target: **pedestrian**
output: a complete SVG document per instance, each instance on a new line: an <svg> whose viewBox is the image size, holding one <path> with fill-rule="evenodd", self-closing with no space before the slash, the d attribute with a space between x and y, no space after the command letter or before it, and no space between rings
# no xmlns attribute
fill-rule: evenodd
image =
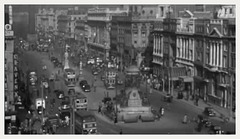
<svg viewBox="0 0 240 139"><path fill-rule="evenodd" d="M161 118L164 114L164 108L162 107L160 112L161 116Z"/></svg>
<svg viewBox="0 0 240 139"><path fill-rule="evenodd" d="M114 120L114 124L116 124L118 122L117 117L117 115L115 115Z"/></svg>
<svg viewBox="0 0 240 139"><path fill-rule="evenodd" d="M123 133L122 130L121 128L119 134L122 134Z"/></svg>
<svg viewBox="0 0 240 139"><path fill-rule="evenodd" d="M183 118L183 119L182 123L185 124L187 124L188 118L187 114L185 114Z"/></svg>
<svg viewBox="0 0 240 139"><path fill-rule="evenodd" d="M101 113L101 107L103 106L99 105L98 109L98 113Z"/></svg>

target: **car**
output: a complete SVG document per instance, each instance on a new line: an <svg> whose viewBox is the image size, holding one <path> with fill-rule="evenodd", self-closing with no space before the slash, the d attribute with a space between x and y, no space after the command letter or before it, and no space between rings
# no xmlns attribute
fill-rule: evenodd
<svg viewBox="0 0 240 139"><path fill-rule="evenodd" d="M87 84L88 84L87 80L81 80L79 84L82 89L83 89L83 86Z"/></svg>
<svg viewBox="0 0 240 139"><path fill-rule="evenodd" d="M109 97L104 97L104 99L102 101L105 105L106 103L111 101L112 99Z"/></svg>
<svg viewBox="0 0 240 139"><path fill-rule="evenodd" d="M119 79L118 78L117 83L118 85L122 85L123 84L123 80Z"/></svg>
<svg viewBox="0 0 240 139"><path fill-rule="evenodd" d="M51 61L53 62L58 59L55 57L51 57Z"/></svg>
<svg viewBox="0 0 240 139"><path fill-rule="evenodd" d="M216 113L212 107L205 107L204 112L203 113L208 116L212 117L216 116Z"/></svg>
<svg viewBox="0 0 240 139"><path fill-rule="evenodd" d="M68 91L68 95L74 95L75 93L75 89L74 88L70 88Z"/></svg>
<svg viewBox="0 0 240 139"><path fill-rule="evenodd" d="M92 73L94 75L98 75L98 71L97 70L93 70Z"/></svg>
<svg viewBox="0 0 240 139"><path fill-rule="evenodd" d="M56 95L58 99L63 99L64 97L64 91L60 90L54 90L54 92Z"/></svg>
<svg viewBox="0 0 240 139"><path fill-rule="evenodd" d="M83 91L86 92L90 92L91 90L91 88L89 84L85 84L83 87Z"/></svg>
<svg viewBox="0 0 240 139"><path fill-rule="evenodd" d="M94 64L95 62L96 61L92 58L90 58L89 60L88 58L87 64Z"/></svg>
<svg viewBox="0 0 240 139"><path fill-rule="evenodd" d="M41 82L43 83L42 84L45 89L47 89L49 86L47 81L45 80Z"/></svg>
<svg viewBox="0 0 240 139"><path fill-rule="evenodd" d="M171 94L166 94L164 97L164 101L167 102L172 102L173 96L169 95Z"/></svg>
<svg viewBox="0 0 240 139"><path fill-rule="evenodd" d="M106 80L105 79L105 75L102 75L101 78L102 81Z"/></svg>
<svg viewBox="0 0 240 139"><path fill-rule="evenodd" d="M157 110L153 109L151 111L154 116L155 120L160 120L160 116L161 118L160 114Z"/></svg>
<svg viewBox="0 0 240 139"><path fill-rule="evenodd" d="M62 110L66 110L70 109L70 105L64 104L58 107L60 108L57 108L61 111Z"/></svg>
<svg viewBox="0 0 240 139"><path fill-rule="evenodd" d="M49 78L49 81L54 81L55 79L55 75L56 74L52 73Z"/></svg>
<svg viewBox="0 0 240 139"><path fill-rule="evenodd" d="M221 128L220 126L216 125L211 125L208 132L210 134L224 134L224 132Z"/></svg>
<svg viewBox="0 0 240 139"><path fill-rule="evenodd" d="M45 110L42 106L39 106L37 110L38 114L41 115L43 111L44 114Z"/></svg>

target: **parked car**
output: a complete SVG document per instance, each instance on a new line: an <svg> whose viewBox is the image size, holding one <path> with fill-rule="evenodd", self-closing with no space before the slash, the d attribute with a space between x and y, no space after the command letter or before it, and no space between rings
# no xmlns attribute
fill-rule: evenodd
<svg viewBox="0 0 240 139"><path fill-rule="evenodd" d="M211 125L208 132L210 134L224 134L224 132L221 128L220 126L216 125Z"/></svg>
<svg viewBox="0 0 240 139"><path fill-rule="evenodd" d="M208 116L212 117L216 116L216 113L212 107L205 107L204 112L203 113Z"/></svg>

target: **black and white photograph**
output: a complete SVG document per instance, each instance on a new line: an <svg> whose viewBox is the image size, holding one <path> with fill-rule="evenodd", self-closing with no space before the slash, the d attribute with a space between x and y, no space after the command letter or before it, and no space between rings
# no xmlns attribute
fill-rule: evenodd
<svg viewBox="0 0 240 139"><path fill-rule="evenodd" d="M59 3L46 4L22 3L4 3L2 7L4 12L4 65L4 82L3 111L3 128L2 133L7 136L16 135L51 135L119 135L236 135L236 56L236 4L218 4L217 2L209 4L162 3L158 0L154 3L126 3L120 4L96 3L82 4L80 0L78 3L63 4Z"/></svg>

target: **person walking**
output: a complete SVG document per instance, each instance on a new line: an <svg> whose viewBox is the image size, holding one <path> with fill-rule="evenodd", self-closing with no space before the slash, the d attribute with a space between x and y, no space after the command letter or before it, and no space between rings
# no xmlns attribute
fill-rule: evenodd
<svg viewBox="0 0 240 139"><path fill-rule="evenodd" d="M185 124L187 124L188 118L187 114L185 114L183 118L183 119L182 123Z"/></svg>

